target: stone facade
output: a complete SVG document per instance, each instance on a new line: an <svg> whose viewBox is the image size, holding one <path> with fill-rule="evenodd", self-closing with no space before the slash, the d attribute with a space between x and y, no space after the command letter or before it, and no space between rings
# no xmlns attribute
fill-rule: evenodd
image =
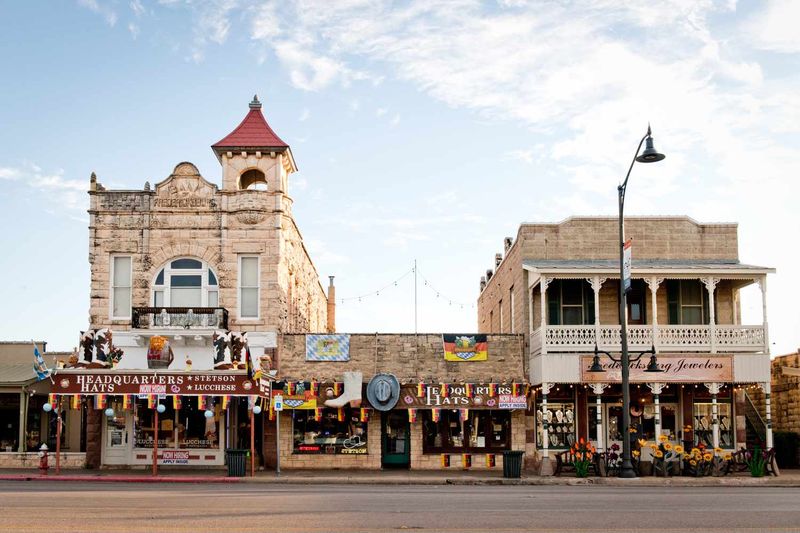
<svg viewBox="0 0 800 533"><path fill-rule="evenodd" d="M771 403L772 425L774 431L788 431L800 433L800 350L794 353L776 357L771 362ZM765 396L762 390L755 389L748 392L752 397L754 403L762 416L766 417Z"/></svg>
<svg viewBox="0 0 800 533"><path fill-rule="evenodd" d="M108 327L121 331L132 327L130 318L115 319L112 315L112 262L115 255L130 256L132 262L131 307L146 307L154 304L152 290L156 274L169 262L178 258L200 259L212 269L219 281L219 305L229 311L229 329L278 332L325 331L327 326L327 299L292 213L292 200L288 193L288 180L295 167L288 146L279 151L224 151L215 147L222 167L222 189L206 180L192 163L179 163L170 175L151 190L148 183L143 190L106 190L93 174L90 185L89 261L91 266L90 323L93 328ZM244 255L259 257L259 318L241 318L239 310L239 258ZM261 177L261 188L243 188L242 177L248 171Z"/></svg>
<svg viewBox="0 0 800 533"><path fill-rule="evenodd" d="M478 327L480 332L512 332L521 333L527 333L525 324L540 324L540 295L536 291L531 297L534 316L530 317L527 294L527 276L521 261L534 259L557 260L617 260L619 252L618 220L614 217L571 217L558 224L522 224L514 241L486 284L478 300ZM737 224L700 224L687 217L627 217L625 221L625 235L634 242L634 258L643 260L738 261ZM731 280L721 280L716 287L717 322L721 324L738 324L740 317L738 294L738 285ZM611 279L603 284L600 295L600 324L619 324L617 304L618 281ZM657 294L658 317L667 317L666 286L660 286ZM645 291L647 310L651 306L649 291Z"/></svg>

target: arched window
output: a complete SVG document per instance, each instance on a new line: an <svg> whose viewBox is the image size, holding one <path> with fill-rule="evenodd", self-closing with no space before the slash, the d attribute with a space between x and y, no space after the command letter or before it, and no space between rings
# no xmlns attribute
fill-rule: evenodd
<svg viewBox="0 0 800 533"><path fill-rule="evenodd" d="M152 290L152 301L154 307L219 307L219 289L217 277L211 268L205 262L190 258L181 258L172 260L157 273Z"/></svg>
<svg viewBox="0 0 800 533"><path fill-rule="evenodd" d="M245 190L260 190L267 191L267 182L264 173L256 169L250 169L241 174L240 179L240 189Z"/></svg>

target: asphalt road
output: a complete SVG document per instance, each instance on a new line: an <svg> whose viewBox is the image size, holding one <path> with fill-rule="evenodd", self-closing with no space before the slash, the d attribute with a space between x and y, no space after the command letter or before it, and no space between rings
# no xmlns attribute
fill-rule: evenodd
<svg viewBox="0 0 800 533"><path fill-rule="evenodd" d="M201 532L205 531L244 532L394 532L408 530L430 532L514 532L577 531L584 532L629 531L721 532L800 531L800 488L625 488L594 486L451 486L363 485L151 484L36 482L0 482L0 531L103 532Z"/></svg>

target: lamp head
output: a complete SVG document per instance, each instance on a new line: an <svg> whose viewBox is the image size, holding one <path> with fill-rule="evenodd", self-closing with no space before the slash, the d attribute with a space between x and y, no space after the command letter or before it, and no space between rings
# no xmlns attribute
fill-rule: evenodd
<svg viewBox="0 0 800 533"><path fill-rule="evenodd" d="M636 161L643 163L651 163L660 161L664 159L665 155L658 152L655 148L653 139L648 130L648 135L645 140L645 149L640 155L636 157Z"/></svg>
<svg viewBox="0 0 800 533"><path fill-rule="evenodd" d="M658 366L657 359L656 355L651 355L649 364L645 370L645 372L663 372L663 370Z"/></svg>
<svg viewBox="0 0 800 533"><path fill-rule="evenodd" d="M597 355L594 355L592 364L588 372L599 373L605 372L604 368L603 370L601 363L600 365L599 355L595 354Z"/></svg>

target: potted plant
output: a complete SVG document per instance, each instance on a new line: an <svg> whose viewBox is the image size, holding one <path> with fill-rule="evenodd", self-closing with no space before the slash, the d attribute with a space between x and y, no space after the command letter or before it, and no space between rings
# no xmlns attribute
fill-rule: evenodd
<svg viewBox="0 0 800 533"><path fill-rule="evenodd" d="M766 465L766 453L760 450L759 446L756 446L754 451L752 453L748 450L745 454L745 460L752 477L762 477L765 475Z"/></svg>
<svg viewBox="0 0 800 533"><path fill-rule="evenodd" d="M592 444L581 437L577 443L570 449L571 454L573 458L573 466L575 467L576 475L581 478L587 477L589 468L593 462L596 449Z"/></svg>

